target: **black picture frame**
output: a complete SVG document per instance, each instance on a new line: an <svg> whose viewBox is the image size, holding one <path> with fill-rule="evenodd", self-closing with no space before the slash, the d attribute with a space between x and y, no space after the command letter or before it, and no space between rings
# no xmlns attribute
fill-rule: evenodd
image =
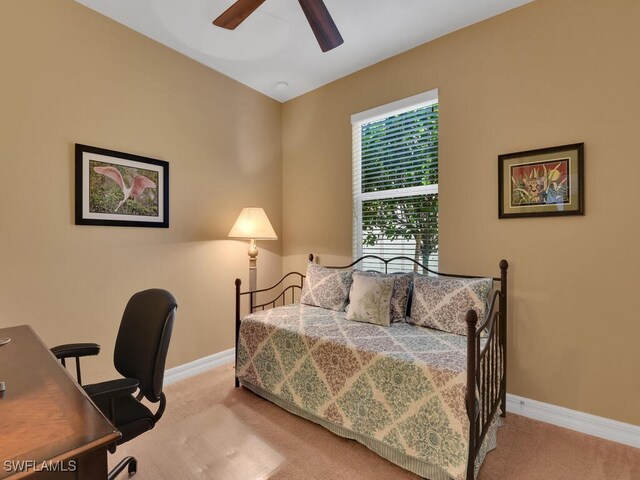
<svg viewBox="0 0 640 480"><path fill-rule="evenodd" d="M498 215L499 219L508 218L563 216L570 215L584 215L584 143L572 144L498 155Z"/></svg>
<svg viewBox="0 0 640 480"><path fill-rule="evenodd" d="M75 143L75 225L95 225L104 226L169 228L169 162L97 147Z"/></svg>

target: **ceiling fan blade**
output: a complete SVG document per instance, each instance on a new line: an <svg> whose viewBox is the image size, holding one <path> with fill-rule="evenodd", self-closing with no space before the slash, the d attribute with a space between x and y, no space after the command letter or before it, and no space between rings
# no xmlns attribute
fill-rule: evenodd
<svg viewBox="0 0 640 480"><path fill-rule="evenodd" d="M342 44L344 41L324 3L322 0L298 0L323 52L326 52Z"/></svg>
<svg viewBox="0 0 640 480"><path fill-rule="evenodd" d="M219 27L231 30L235 29L239 25L266 0L239 0L232 4L229 8L213 21L213 24Z"/></svg>

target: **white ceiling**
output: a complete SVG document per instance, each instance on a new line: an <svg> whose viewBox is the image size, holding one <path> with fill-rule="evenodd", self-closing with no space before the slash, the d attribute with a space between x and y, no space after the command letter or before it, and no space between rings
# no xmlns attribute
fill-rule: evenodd
<svg viewBox="0 0 640 480"><path fill-rule="evenodd" d="M213 26L211 22L235 1L233 0L75 0L203 64L279 101L286 101L382 60L459 29L527 3L533 0L323 0L346 42L328 53L322 53L297 0L268 0L235 30L231 31ZM286 82L289 86L284 89L276 87L279 82Z"/></svg>

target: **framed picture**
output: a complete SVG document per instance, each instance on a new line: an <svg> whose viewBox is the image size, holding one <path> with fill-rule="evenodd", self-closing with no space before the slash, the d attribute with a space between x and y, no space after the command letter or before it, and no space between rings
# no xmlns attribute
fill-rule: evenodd
<svg viewBox="0 0 640 480"><path fill-rule="evenodd" d="M567 215L584 215L584 143L499 155L498 159L499 199L499 218L532 217Z"/></svg>
<svg viewBox="0 0 640 480"><path fill-rule="evenodd" d="M79 144L75 144L75 164L76 188L75 213L77 225L126 226L169 228L169 162Z"/></svg>

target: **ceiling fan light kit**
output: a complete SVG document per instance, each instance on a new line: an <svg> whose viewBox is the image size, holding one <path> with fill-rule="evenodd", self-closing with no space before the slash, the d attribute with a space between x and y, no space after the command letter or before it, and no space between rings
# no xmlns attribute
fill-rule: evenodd
<svg viewBox="0 0 640 480"><path fill-rule="evenodd" d="M323 1L324 0L299 0L300 5L323 52L331 50L344 43L344 41ZM260 6L266 0L238 0L212 22L214 25L226 29L233 30L238 26Z"/></svg>

